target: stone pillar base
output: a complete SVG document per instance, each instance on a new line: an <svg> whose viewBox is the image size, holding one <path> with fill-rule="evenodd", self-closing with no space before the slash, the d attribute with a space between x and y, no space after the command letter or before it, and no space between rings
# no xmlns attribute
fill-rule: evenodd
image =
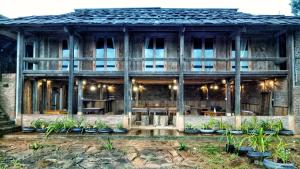
<svg viewBox="0 0 300 169"><path fill-rule="evenodd" d="M83 112L77 112L78 117L79 116L82 116L83 114Z"/></svg>
<svg viewBox="0 0 300 169"><path fill-rule="evenodd" d="M177 112L176 117L176 128L180 131L184 131L185 126L184 115L180 114Z"/></svg>
<svg viewBox="0 0 300 169"><path fill-rule="evenodd" d="M293 115L288 115L288 129L294 131L296 133L299 133L299 131L297 132L295 126L295 116Z"/></svg>
<svg viewBox="0 0 300 169"><path fill-rule="evenodd" d="M16 115L15 122L16 125L18 126L22 126L22 115Z"/></svg>
<svg viewBox="0 0 300 169"><path fill-rule="evenodd" d="M238 131L239 130L241 129L241 125L242 121L240 120L242 120L240 114L239 116L235 116L235 127Z"/></svg>
<svg viewBox="0 0 300 169"><path fill-rule="evenodd" d="M131 127L130 123L131 125L131 113L127 114L129 115L124 115L123 118L123 127L127 129L130 129Z"/></svg>

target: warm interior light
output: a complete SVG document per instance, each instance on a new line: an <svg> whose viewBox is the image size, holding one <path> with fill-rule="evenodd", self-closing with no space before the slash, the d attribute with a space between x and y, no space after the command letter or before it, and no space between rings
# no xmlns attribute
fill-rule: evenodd
<svg viewBox="0 0 300 169"><path fill-rule="evenodd" d="M132 84L136 83L135 82L135 79L132 79Z"/></svg>
<svg viewBox="0 0 300 169"><path fill-rule="evenodd" d="M104 83L103 88L106 88L106 85Z"/></svg>
<svg viewBox="0 0 300 169"><path fill-rule="evenodd" d="M42 86L42 82L40 81L38 81L38 85L37 83L38 87Z"/></svg>
<svg viewBox="0 0 300 169"><path fill-rule="evenodd" d="M138 91L138 87L137 86L133 86L133 91L136 92Z"/></svg>
<svg viewBox="0 0 300 169"><path fill-rule="evenodd" d="M226 84L226 80L224 79L222 79L222 84Z"/></svg>
<svg viewBox="0 0 300 169"><path fill-rule="evenodd" d="M101 88L101 84L98 84L98 88Z"/></svg>
<svg viewBox="0 0 300 169"><path fill-rule="evenodd" d="M113 92L114 91L114 87L111 85L110 84L107 88L107 89L109 92Z"/></svg>
<svg viewBox="0 0 300 169"><path fill-rule="evenodd" d="M177 84L176 86L175 84L173 87L173 90L177 90L178 88Z"/></svg>
<svg viewBox="0 0 300 169"><path fill-rule="evenodd" d="M50 85L51 84L51 80L47 80L47 85Z"/></svg>
<svg viewBox="0 0 300 169"><path fill-rule="evenodd" d="M173 83L176 84L177 82L176 78L175 80L174 78Z"/></svg>
<svg viewBox="0 0 300 169"><path fill-rule="evenodd" d="M218 85L214 85L213 88L214 90L218 90L219 88L219 86Z"/></svg>
<svg viewBox="0 0 300 169"><path fill-rule="evenodd" d="M172 87L172 85L168 85L168 88L171 89Z"/></svg>
<svg viewBox="0 0 300 169"><path fill-rule="evenodd" d="M86 85L86 80L83 80L82 83L84 85Z"/></svg>
<svg viewBox="0 0 300 169"><path fill-rule="evenodd" d="M90 91L95 91L96 89L95 85L91 85L90 87Z"/></svg>

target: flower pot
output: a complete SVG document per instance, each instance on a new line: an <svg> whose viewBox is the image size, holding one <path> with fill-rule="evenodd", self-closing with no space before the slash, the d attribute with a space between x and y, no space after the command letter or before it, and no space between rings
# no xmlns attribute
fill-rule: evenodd
<svg viewBox="0 0 300 169"><path fill-rule="evenodd" d="M35 131L35 128L31 127L23 127L22 130L23 133L31 133Z"/></svg>
<svg viewBox="0 0 300 169"><path fill-rule="evenodd" d="M248 134L257 134L259 132L257 130L253 129L249 129L247 133Z"/></svg>
<svg viewBox="0 0 300 169"><path fill-rule="evenodd" d="M293 131L292 130L288 130L284 129L279 131L279 135L291 136L294 135Z"/></svg>
<svg viewBox="0 0 300 169"><path fill-rule="evenodd" d="M68 132L68 129L64 128L60 130L59 133L64 133Z"/></svg>
<svg viewBox="0 0 300 169"><path fill-rule="evenodd" d="M231 130L230 133L234 135L242 135L243 133L243 131L241 130Z"/></svg>
<svg viewBox="0 0 300 169"><path fill-rule="evenodd" d="M71 128L70 132L71 131L73 133L77 133L78 134L83 132L83 129L81 128Z"/></svg>
<svg viewBox="0 0 300 169"><path fill-rule="evenodd" d="M234 153L235 152L235 148L234 145L228 144L226 144L225 151L228 153Z"/></svg>
<svg viewBox="0 0 300 169"><path fill-rule="evenodd" d="M271 153L269 152L263 152L253 151L249 151L247 154L248 157L251 161L252 162L255 160L263 160L263 159L271 156Z"/></svg>
<svg viewBox="0 0 300 169"><path fill-rule="evenodd" d="M239 156L243 156L247 154L249 151L253 151L253 148L249 146L241 146L238 150L238 154Z"/></svg>
<svg viewBox="0 0 300 169"><path fill-rule="evenodd" d="M116 133L120 134L124 134L128 133L128 130L125 128L116 128L118 129L113 129L113 132Z"/></svg>
<svg viewBox="0 0 300 169"><path fill-rule="evenodd" d="M98 132L101 133L105 134L106 133L111 133L114 131L110 128L104 128L102 129L98 129Z"/></svg>
<svg viewBox="0 0 300 169"><path fill-rule="evenodd" d="M199 132L199 130L198 129L190 128L185 128L184 133L189 134L198 134Z"/></svg>
<svg viewBox="0 0 300 169"><path fill-rule="evenodd" d="M271 130L267 130L263 132L267 135L275 135L276 133L276 131Z"/></svg>
<svg viewBox="0 0 300 169"><path fill-rule="evenodd" d="M295 165L292 163L279 163L272 161L274 160L268 159L267 158L263 160L263 165L268 169L296 169Z"/></svg>
<svg viewBox="0 0 300 169"><path fill-rule="evenodd" d="M226 130L216 130L216 132L215 130L216 134L222 135L226 133Z"/></svg>
<svg viewBox="0 0 300 169"><path fill-rule="evenodd" d="M36 132L40 133L44 133L48 130L45 128L38 128L37 127Z"/></svg>
<svg viewBox="0 0 300 169"><path fill-rule="evenodd" d="M214 134L215 132L215 130L213 129L200 129L200 133L205 134Z"/></svg>
<svg viewBox="0 0 300 169"><path fill-rule="evenodd" d="M84 129L85 133L87 133L92 134L97 133L97 129L95 128L88 128Z"/></svg>

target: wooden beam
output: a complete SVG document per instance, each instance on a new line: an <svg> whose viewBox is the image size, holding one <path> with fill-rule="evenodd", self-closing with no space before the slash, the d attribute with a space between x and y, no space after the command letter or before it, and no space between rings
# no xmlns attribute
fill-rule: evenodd
<svg viewBox="0 0 300 169"><path fill-rule="evenodd" d="M72 116L73 112L73 104L74 86L74 36L75 35L71 34L69 36L69 68L69 75L68 92L68 112L69 116Z"/></svg>
<svg viewBox="0 0 300 169"><path fill-rule="evenodd" d="M12 39L17 40L17 35L8 31L4 30L0 30L0 35L2 35L8 37Z"/></svg>
<svg viewBox="0 0 300 169"><path fill-rule="evenodd" d="M241 79L240 62L240 34L238 33L235 37L235 50L236 48L235 55L235 83L234 81L235 86L234 91L235 89L235 115L238 116L240 115L240 97L241 99L240 92L240 85Z"/></svg>
<svg viewBox="0 0 300 169"><path fill-rule="evenodd" d="M179 64L180 64L179 68L179 72L178 93L178 111L182 116L184 113L184 107L185 109L184 102L184 27L179 33L179 55L180 59Z"/></svg>
<svg viewBox="0 0 300 169"><path fill-rule="evenodd" d="M225 90L226 99L225 97L226 107L226 113L232 113L231 106L231 96L230 83L230 79L226 79Z"/></svg>
<svg viewBox="0 0 300 169"><path fill-rule="evenodd" d="M21 123L22 122L18 120L21 120L22 106L23 85L23 58L25 55L25 48L24 33L21 31L18 32L17 41L17 54L16 79L16 117L17 123Z"/></svg>
<svg viewBox="0 0 300 169"><path fill-rule="evenodd" d="M131 84L129 77L129 35L128 31L124 29L124 63L124 113L125 115L131 112L131 89L130 82Z"/></svg>
<svg viewBox="0 0 300 169"><path fill-rule="evenodd" d="M288 65L287 63L288 69L288 113L289 115L293 115L294 113L293 106L293 96L294 78L294 63L295 61L294 56L295 58L294 49L294 32L292 31L288 31L286 35L286 56L288 59Z"/></svg>
<svg viewBox="0 0 300 169"><path fill-rule="evenodd" d="M38 84L36 80L33 80L32 83L32 108L33 114L37 114L38 112Z"/></svg>
<svg viewBox="0 0 300 169"><path fill-rule="evenodd" d="M83 113L83 108L82 104L83 105L82 101L83 97L83 90L82 88L83 86L81 78L79 81L78 79L78 101L77 99L78 103L77 104L78 108L77 113L78 115L82 115Z"/></svg>

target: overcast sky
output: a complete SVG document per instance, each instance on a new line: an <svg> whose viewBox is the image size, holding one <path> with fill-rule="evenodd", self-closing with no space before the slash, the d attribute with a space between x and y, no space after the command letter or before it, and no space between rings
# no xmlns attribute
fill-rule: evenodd
<svg viewBox="0 0 300 169"><path fill-rule="evenodd" d="M12 18L23 16L37 15L60 14L70 12L77 8L111 8L134 7L154 7L177 8L239 8L240 11L255 14L278 14L291 15L290 0L0 0L0 14Z"/></svg>

